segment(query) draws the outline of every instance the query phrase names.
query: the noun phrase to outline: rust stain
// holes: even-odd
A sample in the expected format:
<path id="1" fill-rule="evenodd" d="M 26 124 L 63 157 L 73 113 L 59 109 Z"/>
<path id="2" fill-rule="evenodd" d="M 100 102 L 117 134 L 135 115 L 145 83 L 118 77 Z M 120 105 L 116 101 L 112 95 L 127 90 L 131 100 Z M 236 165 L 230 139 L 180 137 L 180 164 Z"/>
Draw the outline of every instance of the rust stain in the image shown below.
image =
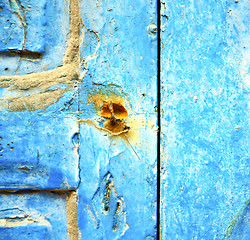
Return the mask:
<path id="1" fill-rule="evenodd" d="M 157 129 L 156 122 L 151 120 L 147 119 L 145 115 L 139 114 L 141 115 L 136 115 L 128 116 L 128 118 L 126 120 L 127 123 L 130 127 L 130 131 L 125 134 L 132 144 L 139 145 L 147 150 L 147 146 L 145 144 L 145 141 L 142 145 L 142 134 L 141 130 L 144 129 L 146 130 L 144 131 L 150 131 L 157 132 Z"/>
<path id="2" fill-rule="evenodd" d="M 90 124 L 92 125 L 99 130 L 103 131 L 107 133 L 112 137 L 115 136 L 119 136 L 123 134 L 128 132 L 128 129 L 122 131 L 115 133 L 117 132 L 113 132 L 108 129 L 105 128 L 98 125 L 91 119 L 75 119 L 81 124 Z"/>
<path id="3" fill-rule="evenodd" d="M 156 122 L 154 121 L 148 120 L 144 114 L 135 114 L 130 116 L 129 113 L 128 108 L 131 109 L 128 100 L 125 100 L 122 96 L 111 93 L 109 94 L 97 93 L 92 95 L 89 94 L 88 104 L 93 103 L 97 111 L 97 115 L 98 115 L 105 120 L 102 127 L 98 123 L 91 119 L 77 119 L 80 124 L 92 124 L 96 128 L 100 130 L 108 133 L 110 137 L 120 137 L 127 146 L 134 154 L 140 161 L 142 161 L 139 155 L 136 150 L 136 147 L 138 147 L 144 151 L 152 151 L 152 144 L 150 143 L 147 144 L 143 139 L 143 133 L 142 129 L 145 129 L 146 132 L 157 132 Z"/>
<path id="4" fill-rule="evenodd" d="M 112 113 L 110 109 L 110 107 L 108 103 L 104 102 L 102 108 L 101 107 L 101 111 L 100 115 L 103 117 L 107 118 L 111 118 L 112 117 Z"/>
<path id="5" fill-rule="evenodd" d="M 125 120 L 128 116 L 129 115 L 127 110 L 125 106 L 126 104 L 125 100 L 120 96 L 112 95 L 114 94 L 107 95 L 100 93 L 98 93 L 93 95 L 89 95 L 88 102 L 89 103 L 93 103 L 97 110 L 97 114 L 102 117 L 106 119 L 103 127 L 97 127 L 102 130 L 106 130 L 108 132 L 113 136 L 122 134 L 128 132 L 130 128 L 127 124 Z"/>
<path id="6" fill-rule="evenodd" d="M 113 117 L 109 118 L 107 118 L 104 124 L 104 128 L 110 131 L 111 132 L 116 134 L 119 135 L 123 133 L 125 133 L 129 131 L 130 127 L 126 125 L 126 122 L 115 118 Z"/>
<path id="7" fill-rule="evenodd" d="M 78 240 L 80 236 L 78 225 L 78 200 L 77 191 L 71 191 L 66 196 L 67 219 L 68 218 L 67 230 L 70 240 Z"/>
<path id="8" fill-rule="evenodd" d="M 118 103 L 114 103 L 110 101 L 108 102 L 106 102 L 104 101 L 102 106 L 100 115 L 103 117 L 110 118 L 121 119 L 119 120 L 126 118 L 128 115 L 128 113 L 124 106 Z"/>
<path id="9" fill-rule="evenodd" d="M 127 105 L 126 104 L 125 100 L 122 96 L 118 96 L 113 93 L 107 94 L 99 93 L 98 93 L 91 95 L 89 93 L 88 103 L 94 103 L 94 104 L 97 109 L 100 109 L 102 107 L 103 103 L 112 103 L 117 104 L 123 106 Z"/>

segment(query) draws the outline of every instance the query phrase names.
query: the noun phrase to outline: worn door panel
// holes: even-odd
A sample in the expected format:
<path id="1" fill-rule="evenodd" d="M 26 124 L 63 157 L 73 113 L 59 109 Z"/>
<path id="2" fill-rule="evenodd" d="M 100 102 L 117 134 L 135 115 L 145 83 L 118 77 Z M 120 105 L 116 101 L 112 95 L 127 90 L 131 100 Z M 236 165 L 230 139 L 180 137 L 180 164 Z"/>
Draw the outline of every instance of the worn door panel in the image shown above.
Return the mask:
<path id="1" fill-rule="evenodd" d="M 67 225 L 68 220 L 67 215 L 69 212 L 68 206 L 66 200 L 68 196 L 64 194 L 45 192 L 26 192 L 12 193 L 2 192 L 0 195 L 0 239 L 38 239 L 46 239 L 50 240 L 63 239 L 69 239 L 67 231 L 67 227 L 62 227 Z"/>
<path id="2" fill-rule="evenodd" d="M 65 0 L 60 1 L 52 0 L 42 0 L 38 1 L 34 0 L 1 0 L 0 5 L 0 27 L 1 31 L 0 52 L 0 75 L 2 76 L 23 75 L 28 73 L 41 72 L 54 69 L 63 64 L 63 58 L 67 48 L 67 42 L 69 34 L 69 1 Z"/>
<path id="3" fill-rule="evenodd" d="M 0 2 L 0 33 L 1 37 L 0 50 L 0 162 L 0 239 L 71 239 L 78 227 L 74 222 L 77 217 L 77 199 L 76 195 L 79 179 L 78 134 L 79 130 L 77 116 L 78 105 L 77 76 L 78 66 L 77 61 L 72 60 L 71 42 L 74 37 L 71 30 L 73 23 L 69 22 L 70 10 L 70 2 L 49 0 L 45 1 L 27 1 L 5 0 Z"/>
<path id="4" fill-rule="evenodd" d="M 75 88 L 77 67 L 73 68 L 74 62 L 68 60 L 71 54 L 66 54 L 70 46 L 71 37 L 69 18 L 69 1 L 56 1 L 52 0 L 32 1 L 3 0 L 0 4 L 0 29 L 1 33 L 0 54 L 0 168 L 1 175 L 0 189 L 10 190 L 31 189 L 76 189 L 79 183 L 78 172 L 77 136 L 78 130 L 78 122 L 74 116 L 78 108 L 78 101 L 77 92 Z"/>
<path id="5" fill-rule="evenodd" d="M 245 1 L 200 1 L 163 1 L 161 15 L 161 39 L 162 43 L 161 66 L 161 76 L 162 96 L 161 100 L 162 116 L 162 141 L 161 204 L 161 223 L 162 239 L 222 239 L 229 237 L 241 211 L 245 208 L 249 198 L 249 133 L 248 102 L 249 86 L 247 81 L 249 66 L 249 21 L 248 12 L 249 4 Z M 239 233 L 234 232 L 234 237 Z"/>
<path id="6" fill-rule="evenodd" d="M 0 3 L 0 12 L 2 41 L 0 45 L 0 172 L 1 176 L 0 185 L 0 238 L 41 239 L 152 239 L 156 237 L 156 176 L 157 172 L 156 131 L 157 56 L 156 19 L 156 1 L 106 2 L 76 0 L 64 1 L 45 0 L 39 1 L 27 1 L 5 0 Z"/>
<path id="7" fill-rule="evenodd" d="M 81 73 L 84 78 L 80 87 L 79 97 L 80 117 L 81 115 L 79 150 L 81 183 L 78 192 L 79 196 L 78 211 L 79 226 L 81 233 L 82 239 L 154 239 L 156 235 L 156 185 L 157 163 L 156 141 L 157 131 L 156 127 L 157 61 L 156 14 L 156 1 L 89 1 L 81 0 L 80 5 L 81 15 L 83 22 L 83 38 L 80 49 L 81 59 Z"/>
<path id="8" fill-rule="evenodd" d="M 78 160 L 77 147 L 75 141 L 75 135 L 78 131 L 78 125 L 74 119 L 68 117 L 62 116 L 53 117 L 49 116 L 38 116 L 34 115 L 31 117 L 28 113 L 22 114 L 11 114 L 7 113 L 0 117 L 0 127 L 1 131 L 0 136 L 0 172 L 1 176 L 0 181 L 0 189 L 75 189 L 78 184 Z"/>

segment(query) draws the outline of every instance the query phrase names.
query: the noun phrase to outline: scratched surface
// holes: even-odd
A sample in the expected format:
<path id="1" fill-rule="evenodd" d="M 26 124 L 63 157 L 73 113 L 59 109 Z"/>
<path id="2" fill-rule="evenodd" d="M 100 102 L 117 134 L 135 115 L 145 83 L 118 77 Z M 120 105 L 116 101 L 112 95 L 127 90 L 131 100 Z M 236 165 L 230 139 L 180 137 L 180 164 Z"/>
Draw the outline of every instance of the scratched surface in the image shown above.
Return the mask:
<path id="1" fill-rule="evenodd" d="M 8 193 L 0 194 L 0 239 L 4 240 L 11 239 L 9 240 L 22 239 L 44 239 L 48 240 L 65 239 L 70 239 L 67 235 L 67 227 L 63 228 L 62 226 L 67 226 L 67 222 L 66 203 L 65 196 L 54 193 L 44 193 L 38 192 L 31 194 L 27 193 L 17 194 L 12 194 Z"/>
<path id="2" fill-rule="evenodd" d="M 233 239 L 249 239 L 249 222 L 245 217 L 250 208 L 246 207 L 249 197 L 249 110 L 247 105 L 249 100 L 249 82 L 247 83 L 249 67 L 249 5 L 246 0 L 232 1 L 178 1 L 162 1 L 162 30 L 161 34 L 162 42 L 162 102 L 162 165 L 163 169 L 161 175 L 161 223 L 162 239 L 222 239 L 229 237 Z M 235 226 L 241 209 L 245 209 L 243 216 Z"/>
<path id="3" fill-rule="evenodd" d="M 79 223 L 82 239 L 154 239 L 156 235 L 156 116 L 155 112 L 157 87 L 156 80 L 156 43 L 156 1 L 90 1 L 80 0 L 81 13 L 85 27 L 83 31 L 84 37 L 80 46 L 81 62 L 81 75 L 85 76 L 80 88 L 79 102 L 81 119 L 90 118 L 99 127 L 106 127 L 115 132 L 126 130 L 126 126 L 130 128 L 129 132 L 111 138 L 107 132 L 93 127 L 93 123 L 83 121 L 80 125 L 80 146 L 79 151 L 81 174 L 81 183 L 78 191 L 79 195 Z M 109 115 L 110 104 L 113 104 L 114 123 L 110 124 L 105 117 Z M 118 105 L 125 107 L 129 116 L 123 120 L 124 109 L 117 110 Z M 109 105 L 108 111 L 104 112 L 104 103 Z M 100 100 L 102 107 L 97 106 Z"/>
<path id="4" fill-rule="evenodd" d="M 72 0 L 59 1 L 51 0 L 33 1 L 2 0 L 0 4 L 0 164 L 0 239 L 30 239 L 156 239 L 156 131 L 157 56 L 156 21 L 156 1 L 142 1 L 124 2 Z M 71 193 L 78 195 L 74 198 L 66 197 Z"/>

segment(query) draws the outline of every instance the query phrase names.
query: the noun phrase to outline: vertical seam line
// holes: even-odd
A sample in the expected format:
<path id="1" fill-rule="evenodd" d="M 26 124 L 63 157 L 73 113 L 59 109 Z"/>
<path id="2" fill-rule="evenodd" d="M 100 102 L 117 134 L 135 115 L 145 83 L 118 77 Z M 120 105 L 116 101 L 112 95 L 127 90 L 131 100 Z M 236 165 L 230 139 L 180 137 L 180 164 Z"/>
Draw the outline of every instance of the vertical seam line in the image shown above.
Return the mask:
<path id="1" fill-rule="evenodd" d="M 161 203 L 160 205 L 161 199 L 161 0 L 157 0 L 157 123 L 158 127 L 157 136 L 157 239 L 161 239 L 160 216 L 161 216 L 160 211 Z"/>

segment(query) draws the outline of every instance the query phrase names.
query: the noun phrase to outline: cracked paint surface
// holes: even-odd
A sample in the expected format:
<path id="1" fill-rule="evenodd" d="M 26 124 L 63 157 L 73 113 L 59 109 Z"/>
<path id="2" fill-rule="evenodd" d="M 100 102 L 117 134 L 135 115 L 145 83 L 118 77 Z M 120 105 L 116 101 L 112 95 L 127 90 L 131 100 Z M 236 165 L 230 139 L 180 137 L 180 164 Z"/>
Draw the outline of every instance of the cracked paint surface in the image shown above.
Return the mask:
<path id="1" fill-rule="evenodd" d="M 0 193 L 0 233 L 1 239 L 65 239 L 69 239 L 67 235 L 67 228 L 63 228 L 60 226 L 67 226 L 66 201 L 65 196 L 63 195 L 46 192 L 41 193 L 37 192 L 35 193 L 24 193 L 20 194 L 16 193 Z"/>
<path id="2" fill-rule="evenodd" d="M 0 24 L 5 30 L 0 46 L 0 172 L 2 177 L 0 181 L 0 197 L 4 198 L 5 204 L 0 211 L 0 236 L 9 237 L 18 235 L 20 240 L 31 236 L 35 239 L 109 239 L 145 239 L 154 239 L 156 235 L 156 119 L 156 42 L 155 29 L 156 13 L 155 2 L 149 1 L 142 4 L 140 0 L 132 3 L 116 2 L 91 2 L 82 0 L 60 1 L 49 0 L 35 1 L 4 1 L 0 3 Z M 128 9 L 125 15 L 123 8 Z M 35 20 L 37 25 L 32 24 Z"/>
<path id="3" fill-rule="evenodd" d="M 16 236 L 20 239 L 156 239 L 156 177 L 157 169 L 156 150 L 157 56 L 156 1 L 106 1 L 4 0 L 0 4 L 0 109 L 1 113 L 0 120 L 0 237 L 9 239 Z M 249 166 L 248 155 L 249 129 L 247 112 L 249 56 L 247 2 L 243 1 L 218 2 L 192 1 L 161 1 L 161 24 L 162 70 L 161 74 L 162 106 L 161 199 L 161 239 L 231 239 L 243 238 L 248 235 L 249 202 L 248 175 Z"/>
<path id="4" fill-rule="evenodd" d="M 91 119 L 91 121 L 82 121 L 80 125 L 80 143 L 79 154 L 81 165 L 81 182 L 86 184 L 80 184 L 78 192 L 79 196 L 78 209 L 79 227 L 83 239 L 106 239 L 142 239 L 156 236 L 156 114 L 155 110 L 156 102 L 156 90 L 157 86 L 156 79 L 156 37 L 151 35 L 148 30 L 151 23 L 156 23 L 156 1 L 151 1 L 113 2 L 109 1 L 93 2 L 82 0 L 80 4 L 81 13 L 83 17 L 85 38 L 81 47 L 81 57 L 91 59 L 87 65 L 83 64 L 80 69 L 80 76 L 85 75 L 84 80 L 80 86 L 79 99 L 79 114 L 82 119 Z M 122 106 L 125 125 L 129 127 L 128 131 L 115 135 L 103 130 L 106 119 L 116 117 L 112 108 L 114 103 Z M 110 195 L 110 211 L 106 212 L 102 206 L 107 200 Z M 107 176 L 115 188 L 107 186 Z M 93 123 L 99 127 L 93 129 Z M 89 92 L 83 91 L 88 86 Z"/>
<path id="5" fill-rule="evenodd" d="M 0 237 L 24 239 L 156 239 L 156 185 L 157 163 L 156 154 L 157 56 L 156 1 L 107 1 L 3 0 L 0 4 L 0 112 Z M 244 238 L 248 233 L 249 204 L 248 175 L 249 166 L 248 155 L 249 129 L 247 111 L 248 92 L 249 32 L 247 24 L 247 1 L 209 2 L 161 1 L 161 24 L 162 70 L 161 74 L 162 106 L 161 199 L 161 239 L 185 239 Z"/>

